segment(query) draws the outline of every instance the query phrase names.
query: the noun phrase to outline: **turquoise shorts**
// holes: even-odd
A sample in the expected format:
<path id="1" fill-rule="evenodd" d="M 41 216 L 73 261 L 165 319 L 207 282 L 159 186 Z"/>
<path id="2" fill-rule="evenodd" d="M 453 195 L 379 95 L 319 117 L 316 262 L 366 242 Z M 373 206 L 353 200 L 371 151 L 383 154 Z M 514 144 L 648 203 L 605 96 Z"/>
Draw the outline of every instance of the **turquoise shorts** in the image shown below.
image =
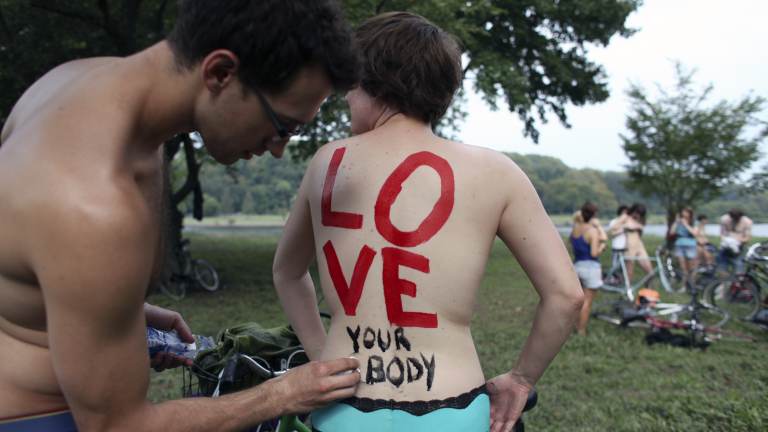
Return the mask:
<path id="1" fill-rule="evenodd" d="M 436 432 L 488 432 L 490 428 L 490 400 L 484 386 L 450 399 L 419 402 L 404 402 L 355 398 L 351 398 L 313 412 L 311 418 L 313 429 L 317 432 L 391 432 L 400 431 L 417 432 L 421 431 Z"/>
<path id="2" fill-rule="evenodd" d="M 20 418 L 8 419 L 0 419 L 0 432 L 77 432 L 76 425 L 74 419 L 69 411 L 61 411 L 57 412 L 38 415 L 32 415 Z"/>

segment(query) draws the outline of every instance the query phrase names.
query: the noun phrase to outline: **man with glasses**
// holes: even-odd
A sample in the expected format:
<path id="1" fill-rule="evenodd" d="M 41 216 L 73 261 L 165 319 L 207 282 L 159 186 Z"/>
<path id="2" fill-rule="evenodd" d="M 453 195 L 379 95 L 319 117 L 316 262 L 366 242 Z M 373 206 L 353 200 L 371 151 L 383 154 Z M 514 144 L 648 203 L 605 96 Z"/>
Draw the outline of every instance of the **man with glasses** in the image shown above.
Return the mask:
<path id="1" fill-rule="evenodd" d="M 147 285 L 158 266 L 163 174 L 161 143 L 176 134 L 199 131 L 212 158 L 227 165 L 268 151 L 279 158 L 288 140 L 302 125 L 310 122 L 331 92 L 349 89 L 357 81 L 357 64 L 349 32 L 332 0 L 185 0 L 180 2 L 176 26 L 166 40 L 127 58 L 93 58 L 74 61 L 55 68 L 30 87 L 14 107 L 0 135 L 0 297 L 0 430 L 163 431 L 209 431 L 240 430 L 281 414 L 305 412 L 334 400 L 352 395 L 360 378 L 354 358 L 308 364 L 254 389 L 216 399 L 177 400 L 154 405 L 145 400 L 149 380 L 145 325 L 176 329 L 187 339 L 191 336 L 180 314 L 144 304 Z M 162 366 L 177 364 L 179 359 L 167 358 Z"/>

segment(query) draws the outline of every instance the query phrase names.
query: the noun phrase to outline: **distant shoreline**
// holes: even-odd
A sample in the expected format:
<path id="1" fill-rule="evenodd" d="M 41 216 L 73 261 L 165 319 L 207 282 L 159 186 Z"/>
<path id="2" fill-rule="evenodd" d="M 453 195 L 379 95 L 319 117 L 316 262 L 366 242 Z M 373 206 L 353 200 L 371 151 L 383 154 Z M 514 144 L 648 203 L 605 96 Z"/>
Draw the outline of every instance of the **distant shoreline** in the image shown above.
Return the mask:
<path id="1" fill-rule="evenodd" d="M 204 218 L 201 222 L 188 217 L 184 221 L 184 225 L 187 230 L 193 232 L 223 232 L 230 231 L 243 233 L 248 232 L 260 232 L 271 235 L 280 233 L 287 219 L 287 215 L 229 215 Z M 571 228 L 570 215 L 554 215 L 550 218 L 561 233 L 567 234 Z M 666 232 L 666 223 L 651 223 L 646 226 L 644 236 L 663 237 Z M 753 237 L 768 238 L 768 224 L 762 223 L 756 223 L 753 227 Z M 719 224 L 708 224 L 706 230 L 708 236 L 715 237 L 719 236 Z M 607 224 L 607 219 L 602 221 Z M 652 218 L 652 222 L 658 222 Z"/>

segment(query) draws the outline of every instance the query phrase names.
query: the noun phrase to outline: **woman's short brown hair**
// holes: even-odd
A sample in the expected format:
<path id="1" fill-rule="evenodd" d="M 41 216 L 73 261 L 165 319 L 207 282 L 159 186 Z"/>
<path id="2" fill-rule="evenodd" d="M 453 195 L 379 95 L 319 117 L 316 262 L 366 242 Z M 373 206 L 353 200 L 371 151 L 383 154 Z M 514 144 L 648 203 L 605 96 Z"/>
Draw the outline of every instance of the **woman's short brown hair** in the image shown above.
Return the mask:
<path id="1" fill-rule="evenodd" d="M 584 203 L 580 210 L 583 220 L 585 223 L 590 221 L 598 211 L 598 207 L 593 203 L 588 201 Z"/>
<path id="2" fill-rule="evenodd" d="M 405 12 L 391 12 L 378 15 L 365 21 L 355 32 L 355 37 L 363 59 L 361 86 L 366 93 L 404 114 L 434 125 L 445 114 L 462 80 L 461 50 L 455 38 L 421 16 Z"/>

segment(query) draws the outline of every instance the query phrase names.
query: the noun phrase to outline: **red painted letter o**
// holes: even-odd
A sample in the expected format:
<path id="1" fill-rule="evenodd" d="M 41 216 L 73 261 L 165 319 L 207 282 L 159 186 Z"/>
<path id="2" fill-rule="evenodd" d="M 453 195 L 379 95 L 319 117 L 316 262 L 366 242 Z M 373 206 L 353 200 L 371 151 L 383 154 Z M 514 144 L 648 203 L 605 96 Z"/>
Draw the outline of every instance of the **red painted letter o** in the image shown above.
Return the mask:
<path id="1" fill-rule="evenodd" d="M 443 226 L 452 212 L 455 191 L 454 176 L 452 169 L 446 160 L 430 152 L 423 151 L 410 155 L 391 173 L 380 190 L 375 206 L 375 220 L 376 228 L 383 237 L 394 245 L 405 247 L 414 247 L 431 239 Z M 405 232 L 398 229 L 391 222 L 391 208 L 402 189 L 402 185 L 419 166 L 429 166 L 437 172 L 441 181 L 441 193 L 431 212 L 414 231 Z"/>

